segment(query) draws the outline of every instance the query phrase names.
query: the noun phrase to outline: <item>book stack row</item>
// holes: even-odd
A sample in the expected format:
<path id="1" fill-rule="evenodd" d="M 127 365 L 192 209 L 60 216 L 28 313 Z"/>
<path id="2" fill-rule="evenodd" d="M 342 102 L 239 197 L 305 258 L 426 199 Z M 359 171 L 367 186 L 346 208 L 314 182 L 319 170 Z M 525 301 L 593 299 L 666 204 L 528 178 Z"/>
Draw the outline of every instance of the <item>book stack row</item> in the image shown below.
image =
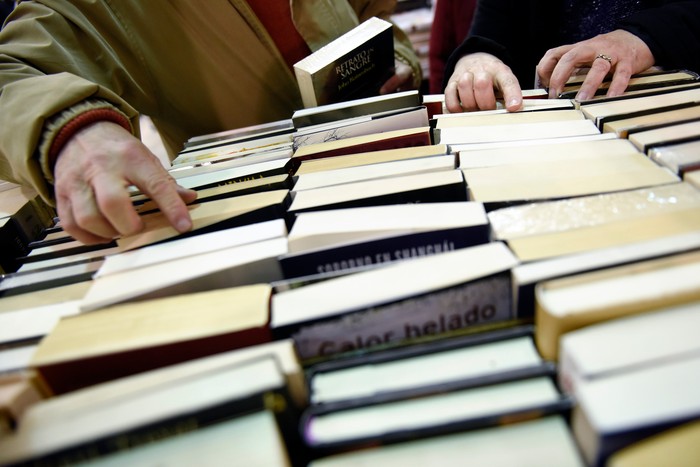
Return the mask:
<path id="1" fill-rule="evenodd" d="M 190 208 L 194 229 L 178 235 L 151 200 L 132 188 L 132 199 L 146 226 L 142 232 L 93 248 L 61 235 L 60 224 L 48 238 L 43 223 L 29 250 L 8 256 L 17 266 L 0 281 L 0 415 L 3 423 L 0 464 L 189 464 L 196 462 L 272 465 L 462 465 L 467 457 L 477 464 L 632 465 L 661 455 L 665 462 L 697 461 L 699 359 L 693 324 L 700 316 L 700 204 L 692 146 L 700 137 L 691 109 L 700 105 L 698 78 L 686 73 L 687 81 L 632 88 L 623 98 L 528 100 L 520 112 L 491 111 L 446 115 L 412 91 L 304 109 L 283 121 L 190 139 L 169 170 L 181 185 L 199 192 Z"/>

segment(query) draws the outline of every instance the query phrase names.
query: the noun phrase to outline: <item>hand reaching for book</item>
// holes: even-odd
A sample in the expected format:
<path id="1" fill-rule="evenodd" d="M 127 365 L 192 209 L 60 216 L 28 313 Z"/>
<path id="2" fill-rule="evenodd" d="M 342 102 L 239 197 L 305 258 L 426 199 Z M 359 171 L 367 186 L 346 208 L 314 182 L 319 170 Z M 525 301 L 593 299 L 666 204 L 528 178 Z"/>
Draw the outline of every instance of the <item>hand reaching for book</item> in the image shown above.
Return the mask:
<path id="1" fill-rule="evenodd" d="M 196 193 L 179 187 L 162 166 L 157 158 L 140 141 L 119 125 L 109 122 L 98 122 L 82 129 L 72 136 L 60 152 L 54 169 L 57 210 L 63 229 L 74 238 L 86 244 L 110 242 L 116 236 L 134 234 L 143 228 L 143 223 L 134 209 L 126 188 L 133 184 L 157 203 L 172 225 L 180 232 L 188 231 L 192 225 L 186 205 L 196 198 Z"/>
<path id="2" fill-rule="evenodd" d="M 412 68 L 408 65 L 397 61 L 396 63 L 394 75 L 387 80 L 380 89 L 379 94 L 387 94 L 395 92 L 411 90 L 416 89 Z"/>
<path id="3" fill-rule="evenodd" d="M 587 76 L 576 97 L 581 101 L 591 98 L 606 76 L 612 73 L 612 80 L 607 93 L 608 97 L 622 94 L 626 88 L 631 75 L 645 70 L 654 65 L 654 58 L 649 48 L 640 38 L 629 32 L 622 30 L 617 30 L 571 45 L 566 45 L 552 49 L 545 53 L 537 67 L 537 75 L 544 86 L 549 87 L 549 98 L 555 98 L 560 94 L 568 78 L 579 68 L 590 67 Z"/>
<path id="4" fill-rule="evenodd" d="M 508 66 L 495 56 L 485 53 L 473 53 L 463 57 L 458 61 L 445 89 L 445 104 L 449 112 L 458 112 L 495 109 L 497 96 L 502 96 L 508 110 L 513 111 L 518 110 L 522 105 L 522 92 L 517 79 Z"/>

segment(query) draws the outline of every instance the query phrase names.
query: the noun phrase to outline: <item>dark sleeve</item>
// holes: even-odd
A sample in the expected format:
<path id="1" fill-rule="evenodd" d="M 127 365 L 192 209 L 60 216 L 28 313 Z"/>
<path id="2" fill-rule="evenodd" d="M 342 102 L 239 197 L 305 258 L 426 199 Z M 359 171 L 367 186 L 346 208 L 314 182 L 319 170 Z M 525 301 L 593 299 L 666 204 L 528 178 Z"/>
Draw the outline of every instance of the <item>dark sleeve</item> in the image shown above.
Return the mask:
<path id="1" fill-rule="evenodd" d="M 452 74 L 457 61 L 465 55 L 478 52 L 493 54 L 510 67 L 524 89 L 530 88 L 534 85 L 535 68 L 544 51 L 558 40 L 551 32 L 551 25 L 556 23 L 556 16 L 560 10 L 546 0 L 479 0 L 469 36 L 450 56 L 446 64 L 443 85 L 443 90 Z"/>
<path id="2" fill-rule="evenodd" d="M 621 28 L 634 34 L 643 40 L 650 49 L 654 57 L 656 65 L 669 69 L 688 69 L 700 73 L 700 1 L 689 1 L 663 2 L 660 6 L 639 11 L 620 23 Z"/>

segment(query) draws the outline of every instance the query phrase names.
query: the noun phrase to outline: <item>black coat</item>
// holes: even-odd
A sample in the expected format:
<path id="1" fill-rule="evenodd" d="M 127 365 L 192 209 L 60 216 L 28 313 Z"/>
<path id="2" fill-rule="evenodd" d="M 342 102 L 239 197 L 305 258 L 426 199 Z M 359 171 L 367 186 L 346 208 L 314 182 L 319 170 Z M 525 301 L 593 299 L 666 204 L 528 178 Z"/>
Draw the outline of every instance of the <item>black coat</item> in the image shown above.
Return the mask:
<path id="1" fill-rule="evenodd" d="M 487 52 L 497 56 L 509 66 L 518 79 L 523 89 L 531 89 L 534 84 L 536 66 L 546 51 L 552 48 L 574 42 L 563 33 L 563 3 L 550 0 L 480 0 L 476 12 L 470 35 L 452 54 L 446 66 L 444 86 L 453 72 L 456 61 L 468 53 Z M 700 72 L 700 1 L 641 0 L 641 9 L 614 25 L 611 29 L 624 29 L 641 38 L 650 49 L 655 59 L 655 64 L 668 69 L 685 69 Z"/>

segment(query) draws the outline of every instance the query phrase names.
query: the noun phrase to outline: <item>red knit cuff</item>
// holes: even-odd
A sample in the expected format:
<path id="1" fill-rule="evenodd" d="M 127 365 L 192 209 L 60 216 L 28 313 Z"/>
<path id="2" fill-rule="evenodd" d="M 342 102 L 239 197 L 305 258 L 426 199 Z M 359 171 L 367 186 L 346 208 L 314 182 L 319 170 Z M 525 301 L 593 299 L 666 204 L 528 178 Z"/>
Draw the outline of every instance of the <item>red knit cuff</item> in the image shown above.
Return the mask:
<path id="1" fill-rule="evenodd" d="M 71 120 L 60 129 L 54 138 L 49 150 L 48 155 L 49 168 L 52 171 L 59 153 L 71 137 L 81 129 L 93 123 L 100 121 L 109 121 L 120 125 L 128 131 L 131 131 L 131 126 L 129 120 L 119 112 L 113 109 L 107 108 L 102 108 L 98 109 L 92 109 L 82 113 Z"/>

